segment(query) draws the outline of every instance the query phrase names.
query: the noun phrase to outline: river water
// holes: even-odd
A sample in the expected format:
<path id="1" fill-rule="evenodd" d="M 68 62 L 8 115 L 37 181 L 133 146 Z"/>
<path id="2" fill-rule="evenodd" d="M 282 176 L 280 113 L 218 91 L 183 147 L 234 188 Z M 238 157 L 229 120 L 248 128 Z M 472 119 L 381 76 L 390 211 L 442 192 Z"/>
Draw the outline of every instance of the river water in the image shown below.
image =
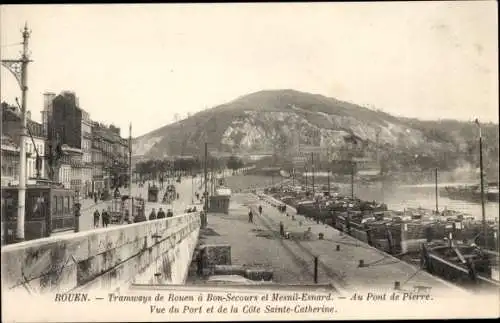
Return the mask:
<path id="1" fill-rule="evenodd" d="M 403 185 L 378 182 L 369 184 L 354 184 L 354 194 L 359 198 L 365 200 L 374 200 L 384 202 L 391 210 L 402 210 L 405 208 L 416 208 L 420 207 L 434 210 L 436 206 L 435 184 Z M 442 183 L 438 185 L 438 208 L 441 212 L 445 207 L 449 210 L 454 210 L 466 213 L 478 219 L 482 218 L 481 204 L 459 200 L 455 200 L 439 196 L 439 188 L 449 185 L 460 185 L 464 183 Z M 489 220 L 494 220 L 499 218 L 499 202 L 485 202 L 485 217 Z M 340 188 L 340 193 L 347 195 L 351 194 L 351 184 L 337 184 Z"/>
<path id="2" fill-rule="evenodd" d="M 396 210 L 403 210 L 406 208 L 416 208 L 420 207 L 434 210 L 436 204 L 434 183 L 410 185 L 397 184 L 397 183 L 380 182 L 367 184 L 356 182 L 354 184 L 354 192 L 357 197 L 364 200 L 375 200 L 387 204 L 389 209 Z M 279 177 L 273 178 L 269 176 L 253 175 L 245 176 L 233 176 L 227 178 L 227 185 L 233 189 L 254 189 L 260 187 L 269 186 L 280 181 Z M 463 212 L 472 216 L 479 220 L 482 218 L 481 204 L 458 200 L 453 200 L 446 197 L 438 196 L 438 208 L 441 212 L 445 207 L 449 210 L 454 210 Z M 487 202 L 485 205 L 485 215 L 488 220 L 499 220 L 499 202 Z M 351 185 L 348 183 L 336 183 L 332 180 L 331 184 L 340 187 L 340 194 L 351 196 Z M 438 195 L 440 188 L 447 186 L 471 184 L 477 184 L 473 182 L 449 182 L 449 183 L 438 183 Z M 316 181 L 316 190 L 320 191 L 320 186 L 326 184 L 326 179 Z M 294 183 L 299 186 L 299 179 Z M 311 185 L 311 178 L 307 184 Z"/>

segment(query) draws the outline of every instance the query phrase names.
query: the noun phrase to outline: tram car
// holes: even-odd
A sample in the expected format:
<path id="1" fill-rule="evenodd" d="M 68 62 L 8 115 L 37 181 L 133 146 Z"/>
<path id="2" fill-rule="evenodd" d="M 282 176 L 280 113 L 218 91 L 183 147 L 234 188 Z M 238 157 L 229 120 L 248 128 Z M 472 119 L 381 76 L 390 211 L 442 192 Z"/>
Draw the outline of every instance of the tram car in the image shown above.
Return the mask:
<path id="1" fill-rule="evenodd" d="M 176 198 L 177 194 L 175 185 L 171 184 L 166 187 L 166 189 L 165 194 L 164 194 L 162 202 L 165 203 L 169 204 L 173 202 Z"/>
<path id="2" fill-rule="evenodd" d="M 28 186 L 26 190 L 25 209 L 25 240 L 31 240 L 50 236 L 53 233 L 65 231 L 74 231 L 76 226 L 74 211 L 76 199 L 74 190 L 57 187 L 36 185 L 34 186 Z M 15 242 L 15 238 L 17 227 L 18 187 L 1 187 L 2 210 L 1 214 L 2 228 L 2 242 L 6 244 Z"/>
<path id="3" fill-rule="evenodd" d="M 158 187 L 154 185 L 155 186 L 150 186 L 148 189 L 148 202 L 158 202 L 159 189 Z"/>

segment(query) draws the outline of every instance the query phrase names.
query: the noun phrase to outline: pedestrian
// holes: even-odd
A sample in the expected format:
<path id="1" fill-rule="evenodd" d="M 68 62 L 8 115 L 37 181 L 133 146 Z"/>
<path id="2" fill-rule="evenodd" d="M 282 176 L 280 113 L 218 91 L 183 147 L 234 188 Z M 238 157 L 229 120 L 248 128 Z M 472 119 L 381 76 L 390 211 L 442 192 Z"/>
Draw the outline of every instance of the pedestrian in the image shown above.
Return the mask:
<path id="1" fill-rule="evenodd" d="M 98 195 L 99 193 L 98 192 L 94 194 L 94 201 L 96 205 L 98 201 Z"/>
<path id="2" fill-rule="evenodd" d="M 259 214 L 262 215 L 262 206 L 259 205 Z"/>
<path id="3" fill-rule="evenodd" d="M 107 227 L 109 226 L 110 222 L 111 214 L 109 210 L 105 212 L 104 219 L 104 226 Z"/>
<path id="4" fill-rule="evenodd" d="M 249 216 L 249 223 L 253 223 L 253 214 L 251 210 L 250 210 L 248 214 Z"/>
<path id="5" fill-rule="evenodd" d="M 161 219 L 166 217 L 165 212 L 161 209 L 163 208 L 160 208 L 157 215 L 157 219 Z"/>
<path id="6" fill-rule="evenodd" d="M 284 225 L 282 221 L 280 221 L 280 236 L 283 237 L 284 237 L 285 233 L 284 229 Z"/>
<path id="7" fill-rule="evenodd" d="M 144 212 L 138 212 L 138 213 L 134 218 L 134 223 L 136 223 L 143 222 L 147 220 L 144 214 Z"/>
<path id="8" fill-rule="evenodd" d="M 149 220 L 151 221 L 152 220 L 156 220 L 157 216 L 156 215 L 155 209 L 153 208 L 149 216 Z"/>
<path id="9" fill-rule="evenodd" d="M 103 208 L 101 213 L 102 223 L 102 227 L 106 227 L 107 225 L 107 224 L 108 218 L 107 220 L 108 215 L 107 211 L 104 209 Z"/>
<path id="10" fill-rule="evenodd" d="M 93 215 L 94 217 L 94 228 L 98 228 L 99 227 L 99 223 L 100 215 L 99 211 L 96 209 Z"/>
<path id="11" fill-rule="evenodd" d="M 123 220 L 123 224 L 129 224 L 130 222 L 130 214 L 128 209 L 126 209 L 125 212 Z"/>

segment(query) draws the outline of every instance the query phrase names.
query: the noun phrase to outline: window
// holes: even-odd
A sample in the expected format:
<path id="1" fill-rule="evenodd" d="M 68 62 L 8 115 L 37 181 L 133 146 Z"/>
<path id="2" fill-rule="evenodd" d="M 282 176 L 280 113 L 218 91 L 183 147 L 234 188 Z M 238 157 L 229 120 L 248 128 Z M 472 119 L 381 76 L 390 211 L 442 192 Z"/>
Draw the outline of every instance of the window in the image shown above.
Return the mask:
<path id="1" fill-rule="evenodd" d="M 63 197 L 59 196 L 56 196 L 56 201 L 57 211 L 56 211 L 58 216 L 62 215 L 63 211 Z"/>
<path id="2" fill-rule="evenodd" d="M 69 213 L 71 208 L 70 203 L 70 197 L 68 196 L 66 196 L 66 206 L 64 211 L 66 215 L 67 214 Z"/>
<path id="3" fill-rule="evenodd" d="M 57 197 L 55 197 L 53 201 L 51 203 L 51 212 L 52 216 L 56 216 L 57 214 Z"/>

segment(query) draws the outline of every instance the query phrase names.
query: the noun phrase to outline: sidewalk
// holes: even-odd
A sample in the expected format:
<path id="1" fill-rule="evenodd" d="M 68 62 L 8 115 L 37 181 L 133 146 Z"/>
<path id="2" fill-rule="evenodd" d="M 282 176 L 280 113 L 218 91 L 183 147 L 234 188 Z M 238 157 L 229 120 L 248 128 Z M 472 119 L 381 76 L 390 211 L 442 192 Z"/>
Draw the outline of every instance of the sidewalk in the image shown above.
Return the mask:
<path id="1" fill-rule="evenodd" d="M 175 215 L 183 214 L 187 206 L 191 205 L 192 192 L 191 179 L 183 179 L 180 183 L 176 183 L 177 190 L 179 194 L 179 199 L 174 201 L 172 204 L 166 204 L 159 202 L 147 202 L 147 197 L 148 187 L 146 185 L 140 189 L 136 183 L 132 187 L 132 196 L 137 197 L 141 197 L 145 199 L 145 216 L 148 217 L 153 207 L 157 213 L 161 207 L 166 213 L 168 209 L 172 209 Z M 94 229 L 93 214 L 96 209 L 101 213 L 103 209 L 107 209 L 111 205 L 111 201 L 106 201 L 98 200 L 97 205 L 93 199 L 81 199 L 80 202 L 82 204 L 81 213 L 79 220 L 80 227 L 79 228 L 80 232 Z M 128 194 L 128 188 L 119 190 L 122 195 Z M 63 231 L 65 232 L 55 233 L 59 235 L 71 233 L 74 231 Z M 102 220 L 100 220 L 99 227 L 102 227 Z M 111 224 L 108 226 L 114 226 L 118 224 Z M 160 201 L 162 196 L 158 196 Z"/>
<path id="2" fill-rule="evenodd" d="M 368 288 L 393 289 L 396 281 L 400 283 L 401 289 L 413 291 L 415 287 L 433 287 L 433 295 L 440 290 L 446 293 L 453 292 L 463 292 L 463 290 L 455 286 L 365 244 L 326 225 L 316 223 L 301 216 L 295 216 L 295 221 L 289 216 L 282 214 L 275 208 L 251 194 L 235 194 L 232 199 L 229 215 L 210 214 L 208 220 L 208 229 L 203 231 L 200 236 L 201 243 L 215 244 L 220 243 L 230 244 L 233 264 L 260 264 L 270 267 L 274 270 L 274 281 L 278 283 L 312 283 L 314 275 L 314 257 L 318 255 L 318 283 L 323 284 L 332 283 L 340 290 L 362 290 Z M 291 239 L 280 238 L 279 229 L 280 220 L 285 225 L 285 231 L 290 231 Z M 251 207 L 254 214 L 254 224 L 248 223 L 248 207 Z M 311 240 L 303 240 L 303 234 L 311 227 Z M 258 215 L 258 204 L 263 206 L 263 216 Z M 359 268 L 359 260 L 363 260 L 366 266 Z M 321 231 L 324 235 L 324 240 L 319 240 L 318 235 Z M 340 250 L 336 251 L 336 245 L 340 245 Z"/>
<path id="3" fill-rule="evenodd" d="M 235 194 L 232 198 L 228 214 L 208 214 L 208 228 L 200 231 L 199 244 L 231 244 L 231 264 L 273 268 L 273 282 L 285 284 L 298 283 L 308 284 L 313 283 L 313 258 L 297 259 L 296 255 L 290 253 L 281 245 L 278 230 L 269 230 L 261 218 L 254 213 L 253 224 L 248 222 L 248 205 L 254 205 L 257 201 L 249 195 L 243 194 Z"/>

